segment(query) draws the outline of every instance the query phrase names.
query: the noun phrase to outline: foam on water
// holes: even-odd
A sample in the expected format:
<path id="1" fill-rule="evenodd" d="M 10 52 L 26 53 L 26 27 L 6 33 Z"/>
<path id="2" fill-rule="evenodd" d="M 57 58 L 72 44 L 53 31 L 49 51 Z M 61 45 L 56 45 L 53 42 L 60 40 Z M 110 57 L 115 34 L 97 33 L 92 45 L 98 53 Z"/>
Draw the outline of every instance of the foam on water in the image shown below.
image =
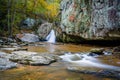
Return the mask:
<path id="1" fill-rule="evenodd" d="M 100 62 L 99 59 L 95 58 L 96 57 L 89 56 L 86 54 L 69 54 L 71 53 L 67 54 L 60 56 L 60 57 L 63 61 L 77 65 L 83 67 L 91 67 L 102 68 L 106 69 L 119 70 L 120 72 L 120 67 L 115 66 L 106 64 Z"/>

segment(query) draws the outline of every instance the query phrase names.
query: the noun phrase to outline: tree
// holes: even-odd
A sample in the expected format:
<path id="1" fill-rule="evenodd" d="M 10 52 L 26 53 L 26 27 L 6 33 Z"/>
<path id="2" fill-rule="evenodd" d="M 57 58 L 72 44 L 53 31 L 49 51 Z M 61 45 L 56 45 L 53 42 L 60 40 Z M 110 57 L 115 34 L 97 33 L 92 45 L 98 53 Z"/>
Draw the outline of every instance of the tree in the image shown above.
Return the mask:
<path id="1" fill-rule="evenodd" d="M 5 28 L 7 31 L 6 35 L 11 36 L 13 35 L 13 32 L 16 33 L 18 32 L 18 30 L 20 22 L 28 17 L 36 19 L 36 18 L 41 19 L 41 18 L 52 22 L 56 20 L 57 19 L 55 19 L 59 11 L 59 6 L 60 0 L 0 0 L 1 5 L 0 6 L 0 19 L 1 17 L 0 21 L 1 27 L 0 25 L 0 30 L 3 30 L 1 31 L 0 32 L 4 31 Z"/>

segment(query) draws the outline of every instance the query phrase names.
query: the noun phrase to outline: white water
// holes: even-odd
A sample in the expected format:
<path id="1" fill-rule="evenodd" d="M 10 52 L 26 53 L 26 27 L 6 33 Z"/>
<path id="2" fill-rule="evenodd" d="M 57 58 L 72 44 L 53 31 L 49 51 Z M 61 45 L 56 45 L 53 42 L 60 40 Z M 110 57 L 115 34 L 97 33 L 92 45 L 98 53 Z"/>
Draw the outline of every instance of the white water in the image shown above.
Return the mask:
<path id="1" fill-rule="evenodd" d="M 47 42 L 51 43 L 55 43 L 56 40 L 55 31 L 52 29 L 49 34 L 46 38 Z"/>
<path id="2" fill-rule="evenodd" d="M 72 54 L 68 53 L 70 54 L 66 54 L 59 57 L 64 61 L 72 64 L 73 65 L 74 64 L 78 66 L 85 67 L 91 67 L 100 68 L 109 69 L 116 70 L 120 71 L 120 67 L 110 65 L 101 63 L 97 58 L 91 56 L 87 56 L 87 54 Z"/>

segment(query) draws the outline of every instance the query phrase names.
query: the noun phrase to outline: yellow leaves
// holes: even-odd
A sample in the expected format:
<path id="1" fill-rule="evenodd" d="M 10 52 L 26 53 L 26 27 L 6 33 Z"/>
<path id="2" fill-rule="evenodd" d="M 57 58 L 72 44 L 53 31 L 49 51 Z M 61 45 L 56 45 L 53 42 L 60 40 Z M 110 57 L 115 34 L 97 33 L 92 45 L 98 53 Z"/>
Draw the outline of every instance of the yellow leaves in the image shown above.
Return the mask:
<path id="1" fill-rule="evenodd" d="M 56 3 L 52 3 L 48 5 L 47 8 L 48 12 L 49 12 L 51 17 L 55 17 L 57 15 L 58 11 L 58 4 Z"/>
<path id="2" fill-rule="evenodd" d="M 32 13 L 39 14 L 37 15 L 41 14 L 47 17 L 47 18 L 51 18 L 51 19 L 55 18 L 59 11 L 59 4 L 60 0 L 17 0 L 20 2 L 16 2 L 19 4 L 16 4 L 18 8 L 18 9 L 23 10 L 24 10 L 25 13 L 25 10 L 28 14 Z"/>
<path id="3" fill-rule="evenodd" d="M 44 0 L 37 0 L 38 2 L 37 3 L 43 7 L 46 7 L 48 5 L 46 1 Z"/>

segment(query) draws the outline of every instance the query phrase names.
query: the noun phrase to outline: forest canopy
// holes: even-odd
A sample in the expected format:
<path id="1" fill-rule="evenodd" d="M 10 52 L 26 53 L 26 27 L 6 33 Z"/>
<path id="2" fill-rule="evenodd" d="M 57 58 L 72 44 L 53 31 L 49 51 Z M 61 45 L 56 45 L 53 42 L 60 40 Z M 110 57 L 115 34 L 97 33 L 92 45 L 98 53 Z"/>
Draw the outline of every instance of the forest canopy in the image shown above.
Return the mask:
<path id="1" fill-rule="evenodd" d="M 9 34 L 11 33 L 12 35 L 11 28 L 14 32 L 15 31 L 20 27 L 18 27 L 20 23 L 20 21 L 21 21 L 29 17 L 35 19 L 42 19 L 53 22 L 58 14 L 59 12 L 59 6 L 60 0 L 0 0 L 0 19 L 1 17 L 0 22 L 1 26 L 0 27 L 0 33 L 2 33 L 2 31 L 9 31 L 5 34 Z"/>

